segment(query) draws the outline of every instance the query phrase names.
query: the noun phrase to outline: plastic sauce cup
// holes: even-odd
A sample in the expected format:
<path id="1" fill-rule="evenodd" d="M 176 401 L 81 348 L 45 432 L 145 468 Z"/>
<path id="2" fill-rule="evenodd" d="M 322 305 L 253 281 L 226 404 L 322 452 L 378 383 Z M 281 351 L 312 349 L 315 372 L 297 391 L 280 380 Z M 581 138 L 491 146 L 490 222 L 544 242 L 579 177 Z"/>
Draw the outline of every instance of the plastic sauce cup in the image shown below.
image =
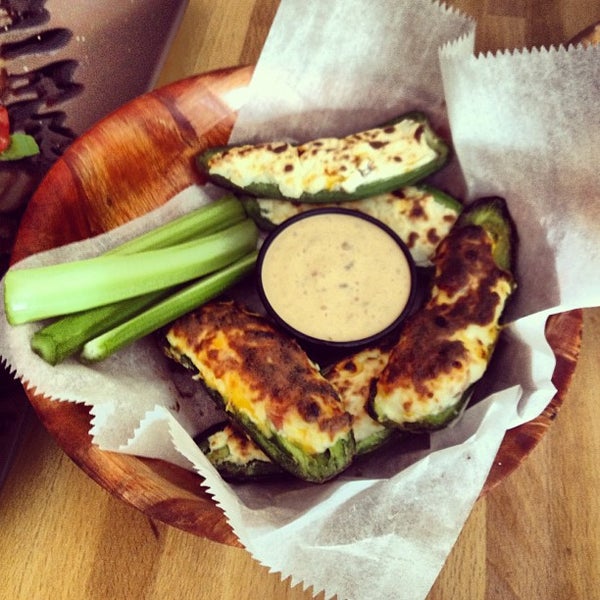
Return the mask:
<path id="1" fill-rule="evenodd" d="M 406 245 L 390 228 L 373 217 L 344 208 L 316 208 L 287 220 L 268 235 L 260 249 L 257 264 L 258 292 L 268 314 L 284 329 L 301 341 L 314 345 L 341 349 L 372 344 L 394 330 L 411 311 L 416 295 L 416 271 L 414 262 Z"/>

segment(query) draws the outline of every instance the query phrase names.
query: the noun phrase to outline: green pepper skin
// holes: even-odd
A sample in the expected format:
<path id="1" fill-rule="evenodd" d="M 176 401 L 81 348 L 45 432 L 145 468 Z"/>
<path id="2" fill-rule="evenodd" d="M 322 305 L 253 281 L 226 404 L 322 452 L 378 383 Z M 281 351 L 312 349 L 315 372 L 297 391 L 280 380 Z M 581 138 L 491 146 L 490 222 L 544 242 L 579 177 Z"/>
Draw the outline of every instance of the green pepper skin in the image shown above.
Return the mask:
<path id="1" fill-rule="evenodd" d="M 235 449 L 229 446 L 211 450 L 209 438 L 216 433 L 218 433 L 231 426 L 231 422 L 227 421 L 216 426 L 196 437 L 194 441 L 225 480 L 236 482 L 250 481 L 273 477 L 289 476 L 289 473 L 278 464 L 267 457 L 263 459 L 256 459 L 245 462 L 240 462 L 239 458 L 235 456 Z M 403 435 L 401 431 L 388 428 L 383 429 L 356 443 L 356 457 L 372 452 L 393 441 L 398 441 Z M 258 449 L 258 445 L 242 431 L 238 429 L 238 435 L 244 436 L 244 443 Z"/>
<path id="2" fill-rule="evenodd" d="M 306 481 L 320 483 L 337 475 L 351 463 L 355 453 L 355 442 L 352 430 L 352 416 L 343 409 L 336 391 L 297 343 L 272 325 L 265 317 L 234 302 L 222 300 L 208 303 L 175 321 L 164 334 L 163 348 L 166 355 L 192 370 L 196 379 L 235 425 L 251 438 L 264 454 L 286 471 Z"/>
<path id="3" fill-rule="evenodd" d="M 366 405 L 369 399 L 370 382 L 377 377 L 386 364 L 388 349 L 384 345 L 376 347 L 363 349 L 324 368 L 323 375 L 333 386 L 338 393 L 345 410 L 353 416 L 352 429 L 356 447 L 356 457 L 372 452 L 392 441 L 396 441 L 403 436 L 402 432 L 391 428 L 387 428 L 372 420 L 366 411 Z M 203 435 L 201 447 L 211 462 L 226 479 L 253 479 L 269 475 L 286 473 L 275 463 L 270 461 L 260 450 L 257 444 L 244 432 L 229 421 L 211 429 Z M 213 437 L 209 447 L 209 436 Z M 248 460 L 254 458 L 259 460 Z"/>
<path id="4" fill-rule="evenodd" d="M 391 431 L 401 434 L 418 434 L 429 433 L 447 428 L 460 419 L 467 407 L 472 397 L 475 386 L 470 386 L 460 397 L 456 402 L 439 413 L 431 414 L 414 422 L 406 421 L 400 424 L 380 418 L 380 421 Z M 376 418 L 377 414 L 373 413 L 373 417 Z"/>
<path id="5" fill-rule="evenodd" d="M 454 211 L 458 214 L 462 212 L 464 207 L 461 201 L 447 193 L 428 184 L 421 184 L 418 186 L 422 191 L 424 193 L 429 193 L 432 195 L 436 202 Z"/>
<path id="6" fill-rule="evenodd" d="M 368 410 L 372 417 L 384 425 L 412 432 L 430 431 L 443 428 L 460 418 L 469 401 L 476 383 L 483 375 L 492 356 L 502 328 L 501 319 L 504 308 L 516 288 L 514 272 L 518 239 L 516 229 L 503 198 L 491 197 L 474 201 L 462 213 L 445 243 L 442 262 L 433 260 L 436 268 L 428 302 L 405 323 L 397 347 L 391 351 L 389 362 L 380 379 L 372 384 Z M 446 297 L 445 293 L 454 289 L 458 291 Z M 470 290 L 462 295 L 457 292 L 461 289 Z M 462 392 L 456 387 L 464 384 Z"/>
<path id="7" fill-rule="evenodd" d="M 289 442 L 285 438 L 274 433 L 269 437 L 265 436 L 251 419 L 247 418 L 243 413 L 233 410 L 219 392 L 207 386 L 199 375 L 195 366 L 188 360 L 183 360 L 177 356 L 178 361 L 184 366 L 191 369 L 196 373 L 196 377 L 204 386 L 207 393 L 221 409 L 225 411 L 233 423 L 247 435 L 273 462 L 275 466 L 274 471 L 285 471 L 305 481 L 315 483 L 322 483 L 336 476 L 348 467 L 353 460 L 356 453 L 356 444 L 351 429 L 348 435 L 339 439 L 335 444 L 322 453 L 318 454 L 307 454 L 299 447 Z M 253 472 L 259 465 L 255 464 L 251 467 L 246 469 L 232 469 L 230 462 L 226 465 L 222 463 L 219 469 L 229 473 L 233 477 L 239 478 L 256 476 Z M 273 468 L 266 465 L 260 465 L 260 475 L 270 474 Z M 165 348 L 166 352 L 173 358 L 170 348 Z"/>
<path id="8" fill-rule="evenodd" d="M 493 238 L 495 242 L 494 253 L 494 259 L 498 267 L 514 275 L 518 245 L 518 239 L 515 225 L 509 213 L 505 200 L 500 197 L 486 197 L 475 201 L 470 205 L 468 210 L 464 211 L 459 218 L 455 226 L 462 227 L 469 225 L 475 225 L 483 227 Z"/>
<path id="9" fill-rule="evenodd" d="M 230 447 L 211 450 L 209 443 L 209 436 L 231 425 L 230 421 L 219 425 L 195 439 L 196 443 L 212 464 L 225 479 L 233 481 L 246 481 L 275 476 L 282 476 L 289 474 L 279 464 L 269 459 L 263 460 L 253 460 L 243 463 L 236 458 L 234 449 Z M 397 440 L 402 436 L 402 432 L 389 428 L 384 428 L 356 443 L 355 453 L 356 457 L 375 451 L 393 440 Z M 258 449 L 259 447 L 252 439 L 240 430 L 239 435 L 245 436 L 245 443 L 251 445 Z"/>
<path id="10" fill-rule="evenodd" d="M 323 371 L 324 377 L 331 383 L 338 393 L 345 410 L 353 416 L 352 428 L 356 445 L 356 456 L 372 452 L 401 435 L 399 431 L 385 427 L 371 418 L 367 410 L 367 406 L 370 396 L 371 382 L 377 379 L 387 363 L 389 353 L 389 349 L 384 341 L 378 346 L 364 348 L 325 367 Z"/>
<path id="11" fill-rule="evenodd" d="M 430 196 L 434 202 L 455 213 L 457 218 L 463 209 L 463 205 L 459 200 L 432 186 L 420 183 L 414 186 L 405 186 L 397 190 L 368 198 L 364 198 L 357 201 L 346 201 L 327 204 L 302 203 L 294 201 L 260 198 L 243 195 L 239 197 L 242 202 L 248 216 L 254 220 L 258 227 L 264 231 L 269 232 L 273 230 L 288 218 L 309 210 L 326 206 L 337 207 L 345 207 L 380 218 L 379 215 L 372 214 L 368 207 L 369 201 L 377 202 L 378 201 L 385 202 L 387 197 L 396 195 L 400 197 L 404 191 L 419 192 L 422 197 Z M 266 201 L 287 202 L 289 206 L 289 215 L 285 218 L 276 219 L 266 211 L 262 204 Z M 381 218 L 388 226 L 393 227 L 387 220 Z"/>
<path id="12" fill-rule="evenodd" d="M 418 267 L 429 267 L 439 241 L 446 236 L 463 209 L 462 203 L 448 194 L 429 185 L 420 184 L 413 186 L 406 186 L 395 191 L 360 200 L 321 204 L 296 202 L 276 199 L 256 198 L 248 196 L 240 198 L 248 214 L 263 231 L 270 232 L 287 220 L 299 214 L 322 207 L 339 207 L 356 211 L 370 216 L 382 222 L 395 232 L 407 246 Z"/>
<path id="13" fill-rule="evenodd" d="M 292 198 L 284 195 L 276 184 L 259 182 L 240 187 L 224 177 L 210 172 L 209 163 L 214 156 L 235 147 L 231 145 L 210 148 L 196 157 L 196 163 L 200 172 L 214 183 L 221 186 L 239 193 L 256 197 L 290 200 L 301 202 L 320 203 L 336 202 L 362 199 L 389 192 L 404 186 L 413 185 L 439 170 L 447 163 L 450 153 L 449 145 L 433 130 L 429 121 L 425 114 L 417 111 L 413 111 L 383 124 L 380 128 L 390 127 L 408 119 L 418 122 L 422 128 L 422 133 L 431 149 L 435 151 L 435 156 L 431 161 L 412 170 L 394 176 L 360 185 L 352 192 L 335 189 L 326 189 L 314 193 L 304 192 L 300 196 Z"/>
<path id="14" fill-rule="evenodd" d="M 226 480 L 237 481 L 243 481 L 274 476 L 281 476 L 287 473 L 261 452 L 257 452 L 259 447 L 243 432 L 237 428 L 233 427 L 230 420 L 216 425 L 195 438 L 196 443 L 211 463 Z M 211 438 L 221 435 L 227 439 L 225 444 L 218 447 L 211 446 Z M 235 456 L 240 447 L 248 449 L 247 453 L 257 456 L 248 460 L 242 456 Z"/>
<path id="15" fill-rule="evenodd" d="M 398 441 L 404 433 L 396 429 L 384 427 L 383 429 L 376 433 L 374 433 L 358 442 L 357 441 L 356 454 L 357 457 L 371 453 L 394 441 Z"/>
<path id="16" fill-rule="evenodd" d="M 336 476 L 350 465 L 356 453 L 356 446 L 354 438 L 351 432 L 348 436 L 341 438 L 325 452 L 318 454 L 307 454 L 295 445 L 288 442 L 285 438 L 274 433 L 269 437 L 264 435 L 251 419 L 247 418 L 244 414 L 230 409 L 220 394 L 215 390 L 206 387 L 208 393 L 221 408 L 227 411 L 228 415 L 237 426 L 241 429 L 270 457 L 272 461 L 282 469 L 305 481 L 315 483 L 322 483 Z"/>
<path id="17" fill-rule="evenodd" d="M 251 465 L 238 468 L 233 465 L 224 454 L 214 456 L 212 461 L 216 468 L 231 477 L 238 479 L 287 472 L 307 482 L 322 483 L 336 476 L 350 465 L 356 455 L 356 445 L 352 431 L 321 454 L 307 454 L 300 448 L 275 433 L 268 437 L 263 434 L 253 421 L 240 412 L 231 409 L 219 392 L 207 386 L 190 361 L 177 357 L 178 362 L 196 373 L 196 377 L 203 385 L 207 393 L 221 409 L 225 410 L 233 423 L 242 431 L 270 458 L 274 465 L 260 464 L 256 461 Z M 165 351 L 171 358 L 175 358 L 170 349 L 165 347 Z"/>
<path id="18" fill-rule="evenodd" d="M 240 195 L 239 197 L 243 204 L 247 215 L 252 219 L 260 229 L 266 232 L 271 232 L 280 224 L 267 217 L 261 207 L 261 198 L 245 195 Z M 299 203 L 289 201 L 291 206 L 297 206 Z M 285 202 L 283 199 L 278 201 Z"/>

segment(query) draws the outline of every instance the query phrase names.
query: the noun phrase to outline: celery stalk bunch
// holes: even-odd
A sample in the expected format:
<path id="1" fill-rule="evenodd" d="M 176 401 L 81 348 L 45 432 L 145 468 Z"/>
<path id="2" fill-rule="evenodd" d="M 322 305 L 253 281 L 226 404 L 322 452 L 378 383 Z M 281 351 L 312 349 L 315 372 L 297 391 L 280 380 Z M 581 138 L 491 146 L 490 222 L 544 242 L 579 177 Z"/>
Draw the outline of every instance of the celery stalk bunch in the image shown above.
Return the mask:
<path id="1" fill-rule="evenodd" d="M 102 360 L 126 345 L 154 331 L 220 294 L 250 273 L 255 264 L 258 230 L 255 224 L 246 214 L 242 204 L 235 196 L 228 195 L 133 239 L 97 257 L 39 267 L 10 269 L 5 278 L 5 309 L 8 321 L 12 325 L 58 318 L 37 331 L 31 341 L 31 348 L 50 364 L 57 364 L 77 352 L 84 361 Z"/>

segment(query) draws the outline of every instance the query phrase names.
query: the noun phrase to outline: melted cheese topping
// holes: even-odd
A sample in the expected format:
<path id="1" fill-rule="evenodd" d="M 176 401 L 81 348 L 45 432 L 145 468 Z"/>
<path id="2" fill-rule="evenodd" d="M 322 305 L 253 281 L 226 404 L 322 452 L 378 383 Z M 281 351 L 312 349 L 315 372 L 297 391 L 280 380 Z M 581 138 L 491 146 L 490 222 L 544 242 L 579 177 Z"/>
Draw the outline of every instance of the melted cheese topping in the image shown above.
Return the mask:
<path id="1" fill-rule="evenodd" d="M 408 186 L 396 192 L 384 194 L 361 200 L 332 203 L 319 203 L 318 207 L 313 203 L 293 203 L 285 200 L 257 199 L 261 215 L 277 226 L 297 214 L 324 207 L 342 207 L 366 214 L 379 220 L 392 229 L 408 247 L 417 266 L 431 266 L 431 260 L 439 243 L 449 232 L 458 217 L 457 211 L 439 201 L 429 192 L 413 186 Z"/>
<path id="2" fill-rule="evenodd" d="M 326 377 L 337 390 L 346 410 L 353 415 L 353 431 L 357 446 L 373 435 L 379 433 L 386 428 L 371 417 L 366 409 L 370 394 L 371 384 L 379 375 L 387 363 L 388 353 L 378 348 L 370 348 L 361 351 L 337 363 L 326 373 Z"/>
<path id="3" fill-rule="evenodd" d="M 379 406 L 385 403 L 385 416 L 396 423 L 415 422 L 440 413 L 456 404 L 468 388 L 483 376 L 487 368 L 491 352 L 497 340 L 501 328 L 494 322 L 484 326 L 472 324 L 455 332 L 447 341 L 459 344 L 464 350 L 465 359 L 459 362 L 449 371 L 437 373 L 435 377 L 421 382 L 416 386 L 409 383 L 390 389 L 376 400 Z M 503 308 L 504 302 L 510 293 L 504 282 L 499 283 L 497 291 L 505 299 L 499 302 L 496 311 L 498 319 Z"/>
<path id="4" fill-rule="evenodd" d="M 227 452 L 227 462 L 239 465 L 246 465 L 254 461 L 270 462 L 269 458 L 251 439 L 235 430 L 230 426 L 225 426 L 224 428 L 212 434 L 208 438 L 209 452 L 217 456 L 223 451 Z"/>
<path id="5" fill-rule="evenodd" d="M 480 228 L 465 228 L 443 241 L 431 301 L 404 326 L 401 338 L 391 353 L 388 364 L 378 382 L 374 403 L 375 410 L 380 417 L 397 423 L 416 422 L 441 413 L 456 404 L 466 390 L 483 376 L 500 332 L 499 320 L 507 300 L 513 289 L 511 277 L 496 267 L 491 254 L 492 239 Z"/>
<path id="6" fill-rule="evenodd" d="M 234 416 L 242 415 L 251 421 L 265 437 L 280 436 L 309 454 L 318 454 L 324 452 L 341 438 L 349 437 L 351 430 L 351 417 L 344 409 L 335 390 L 323 377 L 299 346 L 273 328 L 265 319 L 247 311 L 230 302 L 208 303 L 197 311 L 176 321 L 167 333 L 171 353 L 175 358 L 185 356 L 198 371 L 198 376 L 208 388 L 219 393 L 228 412 Z"/>
<path id="7" fill-rule="evenodd" d="M 236 146 L 213 155 L 208 163 L 209 174 L 223 177 L 239 187 L 245 187 L 256 183 L 276 185 L 283 196 L 289 198 L 299 198 L 303 193 L 314 194 L 324 190 L 352 193 L 359 187 L 367 184 L 396 177 L 427 164 L 436 158 L 437 154 L 429 145 L 423 131 L 423 124 L 406 118 L 393 126 L 372 129 L 343 138 L 322 138 L 297 146 L 283 142 Z"/>

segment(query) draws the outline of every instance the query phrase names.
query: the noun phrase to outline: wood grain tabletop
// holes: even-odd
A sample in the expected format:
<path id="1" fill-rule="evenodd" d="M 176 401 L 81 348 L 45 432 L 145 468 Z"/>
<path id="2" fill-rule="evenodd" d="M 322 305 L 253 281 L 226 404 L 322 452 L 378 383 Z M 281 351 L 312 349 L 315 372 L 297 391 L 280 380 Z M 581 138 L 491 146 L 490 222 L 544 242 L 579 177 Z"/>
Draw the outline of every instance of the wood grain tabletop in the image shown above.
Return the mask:
<path id="1" fill-rule="evenodd" d="M 31 413 L 26 435 L 0 495 L 0 599 L 29 600 L 63 599 L 84 600 L 124 599 L 131 600 L 212 600 L 223 599 L 308 600 L 313 593 L 293 587 L 255 562 L 245 550 L 202 539 L 150 518 L 104 490 L 69 459 Z M 596 416 L 600 403 L 600 309 L 585 310 L 582 349 L 573 381 L 552 427 L 522 466 L 478 502 L 430 593 L 427 600 L 600 600 L 600 419 Z M 217 68 L 256 62 L 278 5 L 278 0 L 191 0 L 167 57 L 157 85 Z M 600 19 L 600 5 L 597 0 L 519 0 L 454 0 L 451 4 L 477 19 L 477 50 L 489 51 L 556 44 L 570 39 L 580 31 Z"/>

